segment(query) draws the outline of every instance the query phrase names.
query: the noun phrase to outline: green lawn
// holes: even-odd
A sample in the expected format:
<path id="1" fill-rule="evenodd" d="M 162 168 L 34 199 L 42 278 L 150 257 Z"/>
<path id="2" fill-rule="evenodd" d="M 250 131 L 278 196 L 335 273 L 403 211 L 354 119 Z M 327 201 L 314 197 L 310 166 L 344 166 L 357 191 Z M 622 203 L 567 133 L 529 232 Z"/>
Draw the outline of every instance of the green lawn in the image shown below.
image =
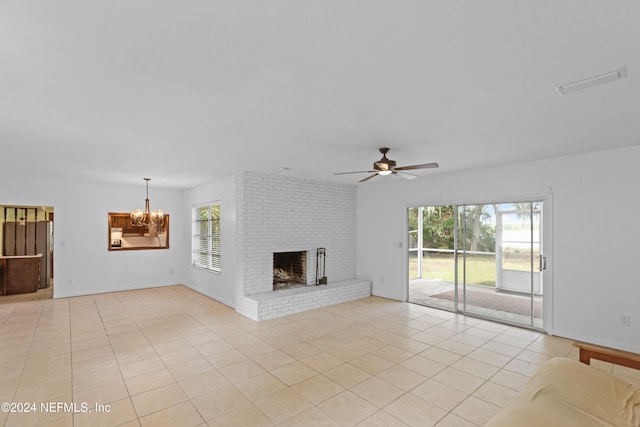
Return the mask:
<path id="1" fill-rule="evenodd" d="M 468 255 L 466 261 L 466 283 L 490 286 L 495 286 L 496 276 L 495 255 Z M 423 278 L 427 278 L 453 282 L 454 280 L 454 267 L 453 254 L 425 254 L 423 261 Z M 525 271 L 530 271 L 531 266 L 529 253 L 512 253 L 505 253 L 504 268 Z M 409 279 L 418 277 L 417 258 L 415 252 L 410 254 L 409 265 Z M 458 268 L 458 279 L 462 283 L 463 266 L 461 257 Z"/>

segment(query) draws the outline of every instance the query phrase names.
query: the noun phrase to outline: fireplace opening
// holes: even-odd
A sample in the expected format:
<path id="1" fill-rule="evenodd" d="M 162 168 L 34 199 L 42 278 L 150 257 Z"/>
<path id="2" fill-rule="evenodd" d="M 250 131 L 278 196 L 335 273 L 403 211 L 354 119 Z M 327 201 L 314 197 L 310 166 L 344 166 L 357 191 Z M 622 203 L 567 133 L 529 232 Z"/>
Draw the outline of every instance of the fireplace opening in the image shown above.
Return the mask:
<path id="1" fill-rule="evenodd" d="M 299 251 L 297 252 L 282 252 L 273 254 L 273 290 L 277 290 L 301 286 L 305 286 L 307 281 L 306 273 L 307 261 L 307 251 Z"/>

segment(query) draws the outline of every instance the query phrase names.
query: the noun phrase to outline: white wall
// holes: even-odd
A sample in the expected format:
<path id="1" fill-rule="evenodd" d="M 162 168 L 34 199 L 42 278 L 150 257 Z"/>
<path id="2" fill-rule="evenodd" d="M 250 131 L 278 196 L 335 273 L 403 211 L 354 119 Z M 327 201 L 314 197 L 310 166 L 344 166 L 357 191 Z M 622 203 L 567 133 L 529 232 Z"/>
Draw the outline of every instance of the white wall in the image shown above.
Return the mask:
<path id="1" fill-rule="evenodd" d="M 185 252 L 182 261 L 185 267 L 185 285 L 199 292 L 209 296 L 231 307 L 235 307 L 235 295 L 234 291 L 237 271 L 236 258 L 236 177 L 232 176 L 227 178 L 196 187 L 184 192 L 184 204 L 183 208 L 184 228 L 189 235 Z M 191 244 L 190 240 L 192 213 L 192 207 L 206 202 L 219 202 L 221 206 L 221 269 L 220 273 L 208 271 L 203 269 L 196 268 L 191 265 Z"/>
<path id="2" fill-rule="evenodd" d="M 139 186 L 116 186 L 100 185 L 78 182 L 32 181 L 22 177 L 13 181 L 3 181 L 0 196 L 0 205 L 54 206 L 54 297 L 61 297 L 176 284 L 181 282 L 183 270 L 179 255 L 184 252 L 185 242 L 182 230 L 182 195 L 180 191 L 150 188 L 151 208 L 161 208 L 171 216 L 170 249 L 164 250 L 108 251 L 108 212 L 127 212 L 137 207 L 144 208 L 145 188 L 142 179 Z"/>
<path id="3" fill-rule="evenodd" d="M 633 351 L 640 353 L 640 272 L 638 268 L 640 229 L 637 225 L 640 206 L 638 187 L 640 183 L 640 147 L 629 148 L 487 169 L 424 177 L 411 181 L 387 181 L 358 186 L 357 257 L 357 278 L 373 281 L 373 295 L 400 300 L 407 300 L 406 234 L 406 208 L 410 206 L 508 201 L 514 199 L 546 197 L 549 202 L 552 227 L 547 233 L 549 273 L 545 280 L 545 303 L 551 301 L 551 323 L 546 325 L 548 331 L 553 334 Z M 620 326 L 620 314 L 631 314 L 631 327 Z"/>

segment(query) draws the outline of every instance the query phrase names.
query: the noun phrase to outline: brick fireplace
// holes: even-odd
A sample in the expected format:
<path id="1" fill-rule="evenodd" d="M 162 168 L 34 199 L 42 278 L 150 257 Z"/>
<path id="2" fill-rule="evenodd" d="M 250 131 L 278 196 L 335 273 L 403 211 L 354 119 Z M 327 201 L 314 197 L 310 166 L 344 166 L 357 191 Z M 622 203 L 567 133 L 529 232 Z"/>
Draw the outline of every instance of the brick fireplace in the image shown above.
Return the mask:
<path id="1" fill-rule="evenodd" d="M 249 172 L 243 172 L 236 176 L 236 249 L 236 261 L 239 268 L 236 278 L 235 295 L 235 310 L 255 320 L 263 320 L 364 297 L 370 295 L 370 282 L 356 280 L 356 186 L 341 185 Z M 318 248 L 326 248 L 326 275 L 329 281 L 327 285 L 315 286 L 316 253 Z M 296 255 L 297 260 L 291 261 L 292 250 L 305 255 Z M 293 287 L 285 287 L 284 282 L 296 283 Z M 289 280 L 291 275 L 298 276 L 295 280 Z"/>
<path id="2" fill-rule="evenodd" d="M 293 252 L 279 252 L 273 253 L 273 291 L 307 285 L 307 251 L 295 251 Z"/>

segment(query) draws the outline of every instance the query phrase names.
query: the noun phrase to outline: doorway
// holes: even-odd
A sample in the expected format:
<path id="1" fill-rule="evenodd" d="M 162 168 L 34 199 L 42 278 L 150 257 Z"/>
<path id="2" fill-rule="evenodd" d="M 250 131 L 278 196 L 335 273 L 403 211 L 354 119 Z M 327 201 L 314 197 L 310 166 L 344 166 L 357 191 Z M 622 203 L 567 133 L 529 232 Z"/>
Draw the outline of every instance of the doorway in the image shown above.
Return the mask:
<path id="1" fill-rule="evenodd" d="M 409 302 L 459 313 L 539 330 L 543 329 L 543 271 L 546 267 L 546 260 L 543 255 L 543 201 L 493 203 L 466 205 L 419 206 L 408 208 L 409 237 L 408 241 L 409 279 Z"/>
<path id="2" fill-rule="evenodd" d="M 0 303 L 5 302 L 26 301 L 53 298 L 53 230 L 54 216 L 53 207 L 31 206 L 14 206 L 0 205 L 0 285 Z"/>

